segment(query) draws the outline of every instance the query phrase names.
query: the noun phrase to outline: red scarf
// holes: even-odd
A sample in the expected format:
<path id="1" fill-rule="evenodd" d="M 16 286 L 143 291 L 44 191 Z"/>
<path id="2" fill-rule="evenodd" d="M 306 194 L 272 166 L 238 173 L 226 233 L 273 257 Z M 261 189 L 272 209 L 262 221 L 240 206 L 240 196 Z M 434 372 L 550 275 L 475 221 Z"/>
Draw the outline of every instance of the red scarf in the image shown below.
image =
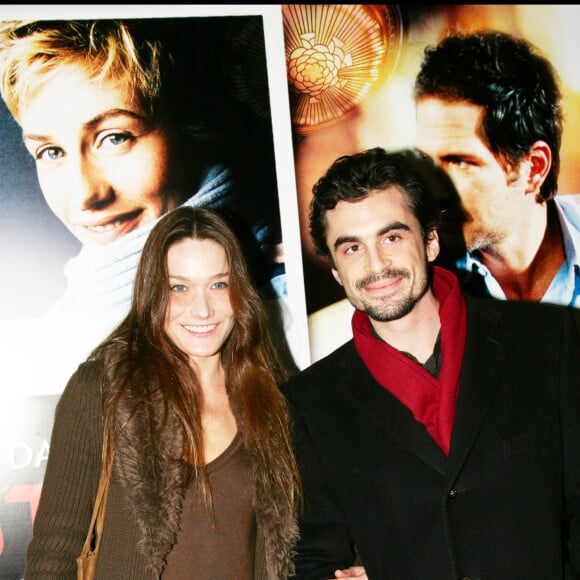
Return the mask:
<path id="1" fill-rule="evenodd" d="M 461 368 L 465 346 L 467 322 L 465 302 L 457 278 L 449 271 L 434 265 L 433 291 L 439 302 L 439 313 L 441 325 L 441 367 L 438 379 L 416 362 L 377 337 L 372 332 L 367 314 L 357 310 L 353 314 L 352 323 L 354 343 L 358 353 L 376 381 L 389 391 L 411 410 L 415 419 L 424 425 L 427 431 L 447 456 L 449 452 Z"/>

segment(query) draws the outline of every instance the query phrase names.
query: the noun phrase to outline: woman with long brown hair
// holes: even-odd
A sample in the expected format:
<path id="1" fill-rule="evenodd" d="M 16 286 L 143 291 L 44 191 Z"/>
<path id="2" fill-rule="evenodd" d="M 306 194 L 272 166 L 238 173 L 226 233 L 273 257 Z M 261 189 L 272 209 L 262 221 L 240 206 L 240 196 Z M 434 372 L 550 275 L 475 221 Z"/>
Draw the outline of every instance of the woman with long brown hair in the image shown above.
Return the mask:
<path id="1" fill-rule="evenodd" d="M 168 212 L 153 229 L 145 245 L 137 270 L 131 308 L 125 319 L 74 373 L 58 403 L 42 495 L 26 560 L 25 579 L 76 578 L 76 563 L 88 527 L 100 472 L 103 433 L 111 433 L 115 454 L 97 571 L 97 578 L 150 579 L 225 578 L 270 579 L 292 576 L 291 554 L 298 534 L 296 514 L 302 492 L 293 452 L 287 410 L 277 385 L 288 376 L 269 335 L 267 318 L 261 301 L 253 285 L 238 241 L 225 219 L 212 209 L 183 207 Z"/>

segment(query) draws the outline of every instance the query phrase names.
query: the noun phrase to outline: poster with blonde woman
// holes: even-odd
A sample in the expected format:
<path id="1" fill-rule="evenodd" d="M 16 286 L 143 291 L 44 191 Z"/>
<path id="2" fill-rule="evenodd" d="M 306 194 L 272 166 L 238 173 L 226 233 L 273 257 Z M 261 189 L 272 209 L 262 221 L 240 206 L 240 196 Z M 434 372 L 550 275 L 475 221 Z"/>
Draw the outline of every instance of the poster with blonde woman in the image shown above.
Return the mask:
<path id="1" fill-rule="evenodd" d="M 183 206 L 215 208 L 227 216 L 241 243 L 252 277 L 268 310 L 272 333 L 286 365 L 294 371 L 309 363 L 308 342 L 299 250 L 292 216 L 297 216 L 283 47 L 280 7 L 206 6 L 179 8 L 144 7 L 116 14 L 112 7 L 71 7 L 65 11 L 15 5 L 3 13 L 0 30 L 0 133 L 3 143 L 0 166 L 0 222 L 2 283 L 0 289 L 1 460 L 0 467 L 0 578 L 20 579 L 46 466 L 55 405 L 67 382 L 78 366 L 129 311 L 138 261 L 150 231 L 168 211 Z M 281 95 L 271 89 L 283 85 Z"/>

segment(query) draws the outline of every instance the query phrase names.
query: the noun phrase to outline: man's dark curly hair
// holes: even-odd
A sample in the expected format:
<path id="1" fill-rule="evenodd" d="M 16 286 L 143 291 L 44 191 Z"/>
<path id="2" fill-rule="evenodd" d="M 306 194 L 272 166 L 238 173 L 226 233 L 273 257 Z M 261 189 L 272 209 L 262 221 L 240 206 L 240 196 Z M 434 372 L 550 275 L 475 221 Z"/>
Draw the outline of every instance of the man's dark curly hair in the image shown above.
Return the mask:
<path id="1" fill-rule="evenodd" d="M 451 184 L 443 171 L 437 168 L 430 158 L 412 149 L 388 152 L 378 146 L 358 153 L 339 157 L 313 187 L 313 197 L 310 203 L 310 233 L 317 253 L 326 256 L 333 265 L 331 253 L 326 242 L 326 212 L 335 208 L 339 201 L 352 202 L 360 200 L 375 192 L 397 185 L 406 195 L 408 205 L 421 225 L 424 241 L 439 226 L 441 211 L 439 201 L 446 201 L 450 196 L 443 190 Z"/>
<path id="2" fill-rule="evenodd" d="M 414 95 L 416 102 L 426 97 L 434 97 L 452 101 L 465 101 L 484 107 L 483 134 L 492 153 L 515 167 L 536 141 L 543 140 L 549 145 L 552 155 L 551 168 L 541 188 L 538 201 L 546 201 L 556 195 L 560 161 L 559 155 L 563 125 L 563 118 L 558 75 L 549 61 L 531 44 L 525 40 L 499 31 L 481 31 L 473 34 L 454 33 L 445 38 L 437 45 L 426 47 L 422 64 L 414 85 Z"/>

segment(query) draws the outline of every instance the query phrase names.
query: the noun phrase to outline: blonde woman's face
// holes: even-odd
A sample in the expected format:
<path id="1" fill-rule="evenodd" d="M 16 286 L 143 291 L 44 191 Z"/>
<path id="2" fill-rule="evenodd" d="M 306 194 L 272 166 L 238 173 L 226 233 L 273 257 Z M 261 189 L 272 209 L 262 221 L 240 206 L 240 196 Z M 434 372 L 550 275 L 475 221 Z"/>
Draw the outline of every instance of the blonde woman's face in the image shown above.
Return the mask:
<path id="1" fill-rule="evenodd" d="M 35 160 L 40 185 L 49 207 L 73 234 L 85 245 L 104 245 L 151 222 L 183 201 L 184 191 L 176 161 L 178 144 L 171 129 L 153 121 L 131 100 L 129 92 L 119 85 L 95 84 L 80 68 L 71 66 L 63 69 L 44 83 L 28 100 L 22 109 L 20 121 L 26 147 Z"/>

